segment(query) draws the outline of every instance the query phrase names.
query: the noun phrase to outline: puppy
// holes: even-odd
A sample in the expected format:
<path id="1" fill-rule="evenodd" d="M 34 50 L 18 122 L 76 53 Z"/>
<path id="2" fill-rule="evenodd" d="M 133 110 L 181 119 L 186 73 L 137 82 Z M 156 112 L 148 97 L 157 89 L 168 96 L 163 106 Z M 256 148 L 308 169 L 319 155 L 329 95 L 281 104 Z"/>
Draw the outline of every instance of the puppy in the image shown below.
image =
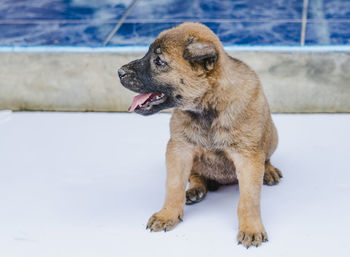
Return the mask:
<path id="1" fill-rule="evenodd" d="M 263 182 L 269 185 L 277 184 L 282 176 L 280 171 L 270 164 L 270 158 L 277 145 L 277 132 L 272 120 L 268 104 L 257 76 L 246 64 L 229 56 L 224 50 L 220 41 L 212 31 L 204 25 L 196 23 L 184 23 L 171 29 L 162 32 L 151 45 L 146 55 L 141 59 L 133 61 L 121 67 L 118 72 L 122 86 L 141 94 L 134 98 L 129 110 L 142 115 L 150 115 L 169 108 L 174 108 L 170 124 L 171 136 L 167 146 L 166 157 L 167 176 L 166 183 L 166 198 L 163 208 L 149 219 L 147 226 L 151 231 L 169 231 L 183 218 L 184 203 L 191 204 L 201 201 L 205 196 L 208 189 L 215 189 L 222 184 L 239 183 L 240 197 L 238 208 L 239 228 L 237 240 L 247 248 L 252 245 L 257 246 L 268 239 L 260 216 L 260 195 Z M 186 187 L 189 180 L 189 186 L 186 193 Z"/>

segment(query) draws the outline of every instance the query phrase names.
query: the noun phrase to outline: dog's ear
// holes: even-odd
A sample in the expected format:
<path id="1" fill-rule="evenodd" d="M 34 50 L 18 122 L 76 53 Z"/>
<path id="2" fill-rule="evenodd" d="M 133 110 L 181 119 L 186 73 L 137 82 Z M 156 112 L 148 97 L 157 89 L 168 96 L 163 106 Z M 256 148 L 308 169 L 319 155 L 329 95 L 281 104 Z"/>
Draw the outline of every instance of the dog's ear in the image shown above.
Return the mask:
<path id="1" fill-rule="evenodd" d="M 183 54 L 183 59 L 188 60 L 193 63 L 197 63 L 201 65 L 206 71 L 211 71 L 215 66 L 217 62 L 218 56 L 217 50 L 215 48 L 211 43 L 196 41 L 195 37 L 191 37 L 187 43 L 184 49 Z"/>

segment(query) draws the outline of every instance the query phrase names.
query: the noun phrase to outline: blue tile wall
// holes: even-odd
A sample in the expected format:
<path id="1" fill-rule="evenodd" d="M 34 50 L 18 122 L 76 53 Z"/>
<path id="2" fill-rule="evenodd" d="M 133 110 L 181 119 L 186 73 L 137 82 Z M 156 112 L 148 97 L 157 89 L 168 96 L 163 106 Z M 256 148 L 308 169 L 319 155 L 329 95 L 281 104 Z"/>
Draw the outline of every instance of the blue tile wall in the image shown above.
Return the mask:
<path id="1" fill-rule="evenodd" d="M 319 45 L 338 44 L 342 45 L 346 44 L 350 44 L 350 0 L 309 0 L 308 13 L 308 21 L 306 29 L 306 34 L 305 43 L 309 45 Z"/>
<path id="2" fill-rule="evenodd" d="M 73 23 L 31 23 L 27 24 L 0 24 L 0 45 L 12 46 L 10 45 L 19 46 L 23 45 L 25 46 L 48 45 L 64 45 L 87 46 L 98 46 L 104 41 L 114 26 L 113 24 Z"/>
<path id="3" fill-rule="evenodd" d="M 303 2 L 302 0 L 292 0 L 288 1 L 282 0 L 270 0 L 266 1 L 252 0 L 213 0 L 209 1 L 197 0 L 186 1 L 182 0 L 169 0 L 165 1 L 153 0 L 147 0 L 145 1 L 139 1 L 128 17 L 128 19 L 138 19 L 142 20 L 153 19 L 239 19 L 243 20 L 262 19 L 301 19 Z"/>
<path id="4" fill-rule="evenodd" d="M 224 44 L 234 44 L 249 45 L 253 44 L 260 45 L 272 44 L 295 45 L 299 44 L 301 27 L 301 23 L 287 22 L 221 22 L 202 22 L 216 33 Z M 163 22 L 161 23 L 124 23 L 121 27 L 116 35 L 111 39 L 110 44 L 113 45 L 139 45 L 150 44 L 162 30 L 170 28 L 179 23 Z"/>
<path id="5" fill-rule="evenodd" d="M 0 45 L 10 46 L 15 45 L 61 45 L 84 46 L 101 46 L 119 22 L 120 27 L 108 42 L 108 46 L 117 45 L 143 45 L 151 43 L 160 32 L 184 21 L 191 21 L 202 22 L 212 29 L 226 45 L 236 44 L 245 45 L 301 45 L 303 0 L 177 0 L 139 0 L 133 5 L 125 19 L 121 22 L 133 0 L 21 0 L 0 0 Z M 305 41 L 305 45 L 346 44 L 350 44 L 350 0 L 309 0 L 309 5 L 306 11 L 307 15 Z"/>
<path id="6" fill-rule="evenodd" d="M 350 45 L 350 22 L 328 22 L 328 26 L 324 26 L 322 23 L 316 22 L 309 22 L 307 27 L 306 34 L 306 44 L 311 45 Z"/>
<path id="7" fill-rule="evenodd" d="M 321 15 L 323 15 L 325 19 L 350 19 L 350 1 L 348 0 L 309 0 L 309 13 L 308 18 L 313 19 L 311 18 L 316 18 L 317 14 L 311 9 L 319 9 L 315 11 L 321 13 Z"/>
<path id="8" fill-rule="evenodd" d="M 23 19 L 28 21 L 36 19 L 43 20 L 61 20 L 61 21 L 73 19 L 74 20 L 93 20 L 100 19 L 104 20 L 113 19 L 120 19 L 127 7 L 131 4 L 132 0 L 114 1 L 116 0 L 40 0 L 0 0 L 0 20 L 19 20 Z"/>

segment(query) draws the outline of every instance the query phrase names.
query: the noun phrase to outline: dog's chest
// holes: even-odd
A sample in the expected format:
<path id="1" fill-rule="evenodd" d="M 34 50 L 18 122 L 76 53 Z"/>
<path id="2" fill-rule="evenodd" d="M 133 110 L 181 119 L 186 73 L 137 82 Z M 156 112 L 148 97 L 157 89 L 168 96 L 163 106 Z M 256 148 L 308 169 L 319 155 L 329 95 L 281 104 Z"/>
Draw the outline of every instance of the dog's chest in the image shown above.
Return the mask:
<path id="1" fill-rule="evenodd" d="M 186 140 L 190 143 L 195 145 L 209 150 L 214 149 L 221 149 L 226 147 L 232 144 L 231 136 L 230 131 L 222 126 L 218 123 L 217 118 L 203 117 L 194 117 L 190 115 L 185 120 L 183 124 L 183 134 Z"/>

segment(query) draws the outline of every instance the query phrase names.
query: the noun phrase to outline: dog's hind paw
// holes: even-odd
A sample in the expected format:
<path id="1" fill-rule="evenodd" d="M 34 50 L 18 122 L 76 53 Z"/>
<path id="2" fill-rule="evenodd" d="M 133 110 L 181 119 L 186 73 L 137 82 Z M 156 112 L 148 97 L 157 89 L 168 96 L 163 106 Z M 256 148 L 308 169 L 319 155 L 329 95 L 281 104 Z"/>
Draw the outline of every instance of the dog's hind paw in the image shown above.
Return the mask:
<path id="1" fill-rule="evenodd" d="M 186 191 L 186 203 L 187 205 L 191 205 L 199 202 L 205 198 L 206 194 L 206 188 L 202 186 L 197 187 L 191 188 Z"/>
<path id="2" fill-rule="evenodd" d="M 279 183 L 280 179 L 283 177 L 281 171 L 270 164 L 269 160 L 265 165 L 265 170 L 264 177 L 263 182 L 264 180 L 264 184 L 269 185 L 274 185 L 278 183 Z"/>

